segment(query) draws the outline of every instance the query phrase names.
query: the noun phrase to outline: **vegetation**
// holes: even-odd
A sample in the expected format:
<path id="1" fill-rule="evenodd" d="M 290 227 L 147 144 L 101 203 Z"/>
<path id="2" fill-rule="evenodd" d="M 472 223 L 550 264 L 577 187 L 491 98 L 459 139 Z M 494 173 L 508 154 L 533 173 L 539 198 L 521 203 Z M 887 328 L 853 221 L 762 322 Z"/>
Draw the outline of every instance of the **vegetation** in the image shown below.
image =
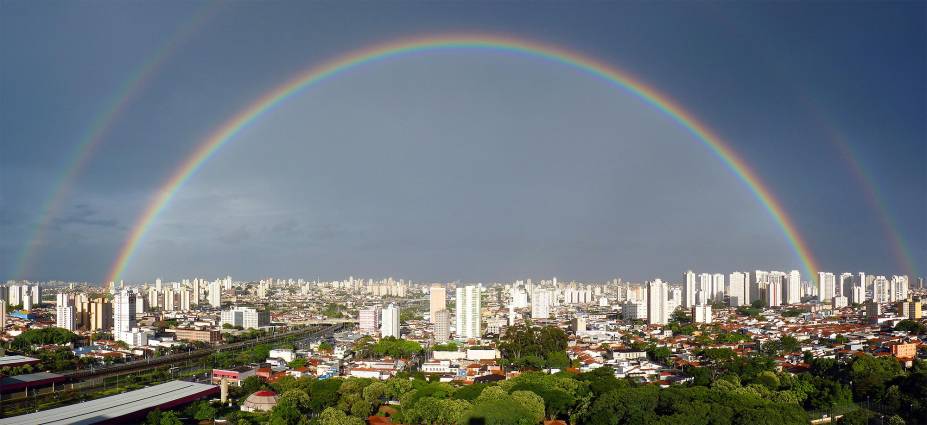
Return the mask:
<path id="1" fill-rule="evenodd" d="M 927 326 L 923 323 L 913 320 L 907 319 L 901 321 L 896 325 L 895 330 L 900 331 L 911 333 L 917 335 L 922 335 L 927 334 Z"/>
<path id="2" fill-rule="evenodd" d="M 328 318 L 341 318 L 345 316 L 343 316 L 344 306 L 340 304 L 334 303 L 328 303 L 322 311 L 321 314 Z"/>
<path id="3" fill-rule="evenodd" d="M 354 349 L 356 356 L 360 358 L 372 358 L 388 356 L 395 358 L 407 358 L 422 352 L 423 348 L 418 342 L 391 337 L 383 338 L 378 341 L 374 342 L 373 338 L 367 336 L 359 339 L 355 342 Z"/>
<path id="4" fill-rule="evenodd" d="M 54 327 L 49 328 L 35 329 L 30 329 L 15 337 L 11 344 L 11 347 L 18 350 L 31 350 L 33 346 L 38 345 L 54 344 L 61 345 L 72 343 L 78 339 L 77 335 L 65 329 Z"/>
<path id="5" fill-rule="evenodd" d="M 565 352 L 567 345 L 567 336 L 563 330 L 555 326 L 536 327 L 529 324 L 523 324 L 509 327 L 498 343 L 505 364 L 518 369 L 535 370 L 546 368 L 564 368 L 569 366 L 569 360 Z"/>
<path id="6" fill-rule="evenodd" d="M 432 348 L 433 351 L 458 351 L 459 347 L 458 346 L 455 342 L 452 341 L 447 343 L 434 345 Z"/>

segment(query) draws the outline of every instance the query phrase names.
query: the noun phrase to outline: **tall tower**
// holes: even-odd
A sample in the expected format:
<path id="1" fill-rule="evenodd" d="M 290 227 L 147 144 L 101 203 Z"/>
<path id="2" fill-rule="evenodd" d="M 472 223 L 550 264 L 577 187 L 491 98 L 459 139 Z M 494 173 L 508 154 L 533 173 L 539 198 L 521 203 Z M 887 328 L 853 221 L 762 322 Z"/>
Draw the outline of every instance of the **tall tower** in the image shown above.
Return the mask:
<path id="1" fill-rule="evenodd" d="M 480 295 L 480 288 L 477 286 L 469 285 L 464 287 L 458 287 L 456 290 L 456 333 L 458 339 L 481 338 Z"/>
<path id="2" fill-rule="evenodd" d="M 435 316 L 438 311 L 446 309 L 446 290 L 444 286 L 434 285 L 430 287 L 430 300 L 429 309 L 430 319 L 432 323 L 435 323 Z"/>
<path id="3" fill-rule="evenodd" d="M 683 306 L 687 309 L 695 305 L 696 285 L 696 274 L 690 270 L 683 274 L 683 299 L 684 303 Z"/>
<path id="4" fill-rule="evenodd" d="M 400 309 L 393 304 L 389 304 L 386 308 L 382 310 L 381 331 L 381 338 L 389 337 L 400 338 Z"/>
<path id="5" fill-rule="evenodd" d="M 667 284 L 659 279 L 651 281 L 647 283 L 647 311 L 649 324 L 664 324 L 668 323 L 670 314 L 668 310 L 668 293 Z"/>

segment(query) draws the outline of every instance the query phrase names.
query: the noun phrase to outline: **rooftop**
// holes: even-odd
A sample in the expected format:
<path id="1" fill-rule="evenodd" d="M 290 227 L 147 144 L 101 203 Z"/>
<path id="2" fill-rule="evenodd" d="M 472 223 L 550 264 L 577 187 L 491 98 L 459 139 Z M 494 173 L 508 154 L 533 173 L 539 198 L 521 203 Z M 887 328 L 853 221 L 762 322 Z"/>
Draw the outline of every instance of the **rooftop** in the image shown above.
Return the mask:
<path id="1" fill-rule="evenodd" d="M 218 386 L 182 381 L 172 381 L 166 383 L 99 399 L 30 414 L 0 419 L 0 425 L 79 424 L 90 424 L 113 420 L 161 406 L 193 399 L 218 391 Z"/>
<path id="2" fill-rule="evenodd" d="M 10 355 L 8 356 L 0 356 L 0 367 L 9 366 L 13 366 L 21 364 L 26 363 L 38 362 L 40 359 L 18 355 Z"/>

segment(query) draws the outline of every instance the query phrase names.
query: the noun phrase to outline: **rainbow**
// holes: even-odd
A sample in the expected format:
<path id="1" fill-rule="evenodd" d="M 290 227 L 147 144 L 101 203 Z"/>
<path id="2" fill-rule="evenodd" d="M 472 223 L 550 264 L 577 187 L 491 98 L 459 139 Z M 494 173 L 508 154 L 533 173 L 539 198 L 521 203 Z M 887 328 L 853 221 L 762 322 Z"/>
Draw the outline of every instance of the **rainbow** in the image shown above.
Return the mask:
<path id="1" fill-rule="evenodd" d="M 867 202 L 876 213 L 883 231 L 888 237 L 887 242 L 893 252 L 896 263 L 907 274 L 912 277 L 917 276 L 917 270 L 906 243 L 900 233 L 891 213 L 887 207 L 888 203 L 884 202 L 876 187 L 873 176 L 866 170 L 858 156 L 853 151 L 844 133 L 835 126 L 826 125 L 822 127 L 827 134 L 828 138 L 848 165 L 850 170 L 862 189 Z"/>
<path id="2" fill-rule="evenodd" d="M 77 177 L 83 172 L 97 148 L 107 136 L 118 119 L 138 95 L 149 83 L 168 57 L 207 20 L 213 15 L 217 8 L 218 3 L 210 2 L 190 17 L 143 62 L 124 80 L 107 100 L 103 109 L 93 120 L 91 125 L 75 146 L 68 158 L 74 158 L 64 168 L 58 179 L 52 186 L 49 197 L 42 203 L 34 226 L 13 266 L 14 279 L 22 278 L 31 270 L 34 259 L 45 239 L 46 232 L 54 217 L 58 215 Z"/>
<path id="3" fill-rule="evenodd" d="M 719 158 L 738 178 L 744 182 L 782 230 L 787 240 L 802 263 L 805 273 L 815 280 L 818 268 L 810 250 L 781 204 L 748 166 L 745 161 L 706 126 L 669 98 L 626 73 L 602 62 L 555 46 L 515 38 L 485 35 L 450 35 L 406 39 L 378 45 L 353 52 L 308 69 L 268 92 L 225 122 L 207 137 L 166 180 L 134 224 L 108 274 L 106 281 L 118 281 L 143 237 L 155 219 L 185 182 L 221 147 L 236 137 L 240 132 L 275 106 L 306 89 L 346 71 L 379 60 L 416 53 L 452 49 L 467 49 L 499 51 L 520 54 L 571 67 L 631 93 L 673 119 Z"/>

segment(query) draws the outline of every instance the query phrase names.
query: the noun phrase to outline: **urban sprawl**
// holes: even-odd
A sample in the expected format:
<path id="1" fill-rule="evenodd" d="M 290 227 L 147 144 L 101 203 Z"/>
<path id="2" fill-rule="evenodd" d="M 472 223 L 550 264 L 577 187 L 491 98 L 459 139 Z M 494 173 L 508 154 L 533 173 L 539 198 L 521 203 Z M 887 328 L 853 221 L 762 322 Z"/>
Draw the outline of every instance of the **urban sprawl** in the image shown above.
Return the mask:
<path id="1" fill-rule="evenodd" d="M 261 424 L 716 424 L 927 424 L 927 332 L 920 298 L 927 296 L 923 277 L 821 272 L 811 279 L 798 272 L 759 271 L 723 274 L 687 271 L 677 280 L 575 282 L 555 278 L 492 283 L 418 282 L 401 279 L 347 279 L 331 281 L 268 278 L 254 281 L 197 278 L 136 284 L 10 281 L 0 288 L 0 424 L 99 422 L 165 424 L 200 423 Z"/>

